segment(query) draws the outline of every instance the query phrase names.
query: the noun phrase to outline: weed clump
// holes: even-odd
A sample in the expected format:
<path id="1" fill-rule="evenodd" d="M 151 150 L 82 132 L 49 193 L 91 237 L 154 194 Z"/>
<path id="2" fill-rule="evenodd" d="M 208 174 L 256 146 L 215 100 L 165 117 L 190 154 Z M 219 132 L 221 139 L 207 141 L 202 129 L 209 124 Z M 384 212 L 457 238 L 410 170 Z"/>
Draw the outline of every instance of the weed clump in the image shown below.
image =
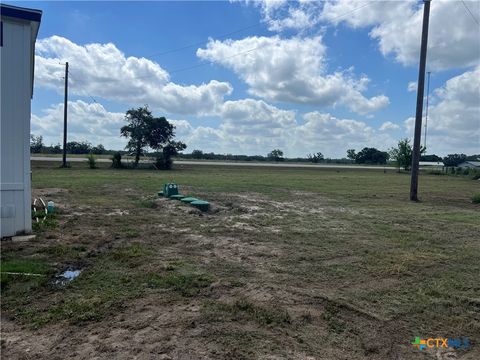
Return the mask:
<path id="1" fill-rule="evenodd" d="M 58 222 L 55 213 L 49 213 L 46 215 L 42 212 L 37 211 L 36 213 L 32 213 L 34 219 L 32 221 L 32 231 L 35 233 L 39 233 L 43 231 L 48 230 L 54 229 L 58 227 Z M 40 220 L 36 221 L 37 217 Z"/>
<path id="2" fill-rule="evenodd" d="M 87 157 L 87 162 L 89 166 L 90 169 L 96 169 L 97 167 L 97 160 L 94 154 L 92 153 L 90 153 Z"/>
<path id="3" fill-rule="evenodd" d="M 111 160 L 112 160 L 112 164 L 111 167 L 114 168 L 121 168 L 123 167 L 122 162 L 122 154 L 119 152 L 115 152 L 112 157 Z"/>
<path id="4" fill-rule="evenodd" d="M 245 299 L 238 299 L 233 304 L 219 303 L 212 303 L 206 304 L 207 315 L 213 318 L 212 320 L 220 321 L 225 316 L 230 317 L 235 320 L 245 319 L 254 321 L 260 325 L 289 324 L 293 321 L 287 311 L 277 307 L 264 306 L 255 304 Z"/>
<path id="5" fill-rule="evenodd" d="M 478 193 L 472 196 L 472 202 L 475 204 L 480 204 L 480 193 Z"/>

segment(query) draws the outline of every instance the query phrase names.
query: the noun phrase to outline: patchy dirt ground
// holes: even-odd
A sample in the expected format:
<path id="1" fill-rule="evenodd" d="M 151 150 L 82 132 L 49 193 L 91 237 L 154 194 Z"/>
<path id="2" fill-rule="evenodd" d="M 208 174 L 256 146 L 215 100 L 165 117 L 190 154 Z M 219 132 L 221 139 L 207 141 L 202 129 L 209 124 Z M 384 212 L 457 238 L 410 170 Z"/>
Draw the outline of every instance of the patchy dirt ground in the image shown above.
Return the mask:
<path id="1" fill-rule="evenodd" d="M 477 347 L 464 352 L 450 349 L 416 351 L 409 343 L 417 336 L 470 336 L 475 344 L 479 331 L 479 305 L 469 293 L 459 294 L 466 302 L 444 294 L 442 284 L 435 285 L 437 293 L 417 299 L 418 283 L 430 271 L 444 267 L 450 268 L 456 257 L 448 258 L 435 250 L 435 258 L 423 257 L 403 239 L 417 235 L 407 232 L 399 213 L 386 213 L 381 204 L 365 207 L 317 192 L 279 190 L 277 195 L 248 192 L 202 192 L 198 189 L 184 188 L 188 192 L 212 202 L 212 209 L 206 214 L 178 201 L 155 197 L 142 189 L 129 186 L 120 188 L 97 183 L 92 187 L 34 189 L 34 196 L 55 201 L 59 210 L 52 227 L 40 227 L 36 239 L 28 243 L 2 242 L 2 260 L 19 258 L 46 262 L 50 268 L 43 283 L 34 285 L 11 280 L 2 290 L 2 358 L 9 359 L 403 359 L 477 359 L 480 355 Z M 62 270 L 82 268 L 81 276 L 65 287 L 53 287 L 51 279 Z M 456 227 L 457 238 L 467 239 L 476 225 L 467 225 L 467 230 Z M 394 228 L 405 236 L 387 236 Z M 435 243 L 439 238 L 426 238 L 422 233 L 422 241 Z M 449 308 L 447 318 L 435 314 Z"/>

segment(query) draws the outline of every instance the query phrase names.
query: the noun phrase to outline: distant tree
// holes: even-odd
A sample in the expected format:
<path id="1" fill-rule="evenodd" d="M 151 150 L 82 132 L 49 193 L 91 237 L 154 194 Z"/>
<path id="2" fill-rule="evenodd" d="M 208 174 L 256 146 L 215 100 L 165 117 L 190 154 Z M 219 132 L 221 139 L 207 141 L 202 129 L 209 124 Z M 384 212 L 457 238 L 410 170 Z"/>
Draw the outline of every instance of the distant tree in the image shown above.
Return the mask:
<path id="1" fill-rule="evenodd" d="M 92 147 L 91 152 L 98 155 L 105 154 L 107 152 L 105 148 L 102 144 L 98 144 L 97 146 Z"/>
<path id="2" fill-rule="evenodd" d="M 181 151 L 185 150 L 187 146 L 183 143 L 178 141 L 170 141 L 168 144 L 163 146 L 161 153 L 157 154 L 156 164 L 158 168 L 166 170 L 170 170 L 173 162 L 171 158 L 176 155 Z"/>
<path id="3" fill-rule="evenodd" d="M 36 136 L 32 134 L 30 136 L 30 152 L 33 153 L 41 153 L 44 147 L 43 141 L 43 137 L 40 135 L 41 136 Z"/>
<path id="4" fill-rule="evenodd" d="M 191 154 L 192 156 L 192 158 L 197 159 L 202 159 L 203 157 L 203 151 L 199 150 L 193 150 Z"/>
<path id="5" fill-rule="evenodd" d="M 356 153 L 354 149 L 348 149 L 347 152 L 347 158 L 353 161 L 355 161 L 356 157 Z"/>
<path id="6" fill-rule="evenodd" d="M 317 154 L 308 154 L 307 157 L 311 162 L 316 163 L 324 161 L 324 155 L 320 152 L 315 153 Z"/>
<path id="7" fill-rule="evenodd" d="M 446 167 L 455 167 L 467 160 L 467 156 L 464 154 L 448 154 L 445 158 L 444 156 L 443 162 Z"/>
<path id="8" fill-rule="evenodd" d="M 413 150 L 410 144 L 410 139 L 407 138 L 399 140 L 396 148 L 391 148 L 389 152 L 391 157 L 397 164 L 399 168 L 402 168 L 407 171 L 411 168 Z M 422 145 L 419 153 L 423 154 L 426 150 Z"/>
<path id="9" fill-rule="evenodd" d="M 370 148 L 364 147 L 355 157 L 355 162 L 359 164 L 386 164 L 386 163 L 389 158 L 389 154 L 386 152 L 381 151 L 375 148 Z"/>
<path id="10" fill-rule="evenodd" d="M 430 154 L 432 155 L 423 155 L 420 157 L 420 161 L 437 162 L 441 162 L 442 160 L 442 158 L 441 157 L 434 154 Z"/>
<path id="11" fill-rule="evenodd" d="M 147 127 L 146 129 L 147 133 L 146 137 L 148 146 L 157 151 L 157 164 L 163 169 L 171 169 L 172 163 L 172 157 L 178 154 L 178 152 L 185 150 L 187 146 L 182 142 L 178 141 L 174 141 L 174 134 L 175 126 L 167 121 L 166 117 L 152 118 L 147 119 Z"/>
<path id="12" fill-rule="evenodd" d="M 267 154 L 267 158 L 270 160 L 278 161 L 282 161 L 284 160 L 283 155 L 284 155 L 282 150 L 278 149 L 274 149 L 269 153 Z"/>
<path id="13" fill-rule="evenodd" d="M 87 154 L 91 152 L 92 148 L 91 144 L 88 142 L 84 141 L 80 142 L 72 141 L 71 142 L 67 142 L 67 147 L 66 145 L 67 153 L 72 154 Z"/>
<path id="14" fill-rule="evenodd" d="M 111 167 L 116 168 L 121 168 L 123 167 L 122 160 L 121 162 L 122 154 L 118 151 L 114 153 L 111 159 L 112 160 L 112 164 Z"/>
<path id="15" fill-rule="evenodd" d="M 475 155 L 471 155 L 467 156 L 466 161 L 480 161 L 480 154 L 473 154 Z"/>
<path id="16" fill-rule="evenodd" d="M 55 145 L 51 145 L 51 152 L 55 154 L 59 154 L 62 153 L 63 150 L 61 145 L 58 143 Z"/>
<path id="17" fill-rule="evenodd" d="M 125 121 L 127 121 L 127 125 L 123 126 L 120 131 L 123 137 L 130 138 L 125 148 L 129 151 L 135 154 L 134 166 L 137 167 L 139 162 L 140 157 L 144 150 L 149 144 L 149 133 L 153 116 L 147 105 L 142 107 L 129 109 L 126 113 L 125 117 Z"/>

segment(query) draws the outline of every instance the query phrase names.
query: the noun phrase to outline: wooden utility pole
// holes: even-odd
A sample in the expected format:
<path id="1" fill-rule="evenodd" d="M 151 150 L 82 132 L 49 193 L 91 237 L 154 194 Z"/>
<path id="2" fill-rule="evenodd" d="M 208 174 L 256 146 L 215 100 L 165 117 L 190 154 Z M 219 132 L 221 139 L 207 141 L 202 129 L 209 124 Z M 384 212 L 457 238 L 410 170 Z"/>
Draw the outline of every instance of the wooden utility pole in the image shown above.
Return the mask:
<path id="1" fill-rule="evenodd" d="M 428 31 L 430 7 L 430 0 L 424 0 L 424 6 L 423 21 L 421 45 L 417 95 L 415 126 L 412 160 L 412 165 L 410 195 L 410 201 L 418 201 L 418 180 L 419 170 L 420 150 L 422 123 L 423 100 L 424 94 L 425 72 L 427 51 Z"/>
<path id="2" fill-rule="evenodd" d="M 62 167 L 67 167 L 66 157 L 67 153 L 67 121 L 68 99 L 68 69 L 69 65 L 66 61 L 65 68 L 65 75 L 64 96 L 64 123 L 63 144 L 63 158 Z"/>

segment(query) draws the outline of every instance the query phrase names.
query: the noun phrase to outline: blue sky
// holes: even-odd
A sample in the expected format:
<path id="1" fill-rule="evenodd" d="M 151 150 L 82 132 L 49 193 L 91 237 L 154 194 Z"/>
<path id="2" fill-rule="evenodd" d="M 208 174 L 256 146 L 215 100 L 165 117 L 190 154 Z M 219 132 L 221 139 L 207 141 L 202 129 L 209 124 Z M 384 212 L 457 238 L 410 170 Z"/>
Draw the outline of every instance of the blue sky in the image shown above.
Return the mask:
<path id="1" fill-rule="evenodd" d="M 108 148 L 122 148 L 126 141 L 118 137 L 123 115 L 128 108 L 148 104 L 157 116 L 165 116 L 176 124 L 178 137 L 187 143 L 189 152 L 195 149 L 225 153 L 265 154 L 276 147 L 283 149 L 287 156 L 300 156 L 319 151 L 330 157 L 344 157 L 346 149 L 373 146 L 386 150 L 401 138 L 413 136 L 412 119 L 415 112 L 416 89 L 413 83 L 417 80 L 421 3 L 415 1 L 367 2 L 346 1 L 324 2 L 162 2 L 16 2 L 15 5 L 42 9 L 43 15 L 37 45 L 35 92 L 32 104 L 32 133 L 43 136 L 47 144 L 61 142 L 63 89 L 61 62 L 69 61 L 71 72 L 69 113 L 72 121 L 68 138 L 104 144 Z M 474 16 L 467 13 L 460 1 L 437 1 L 432 4 L 431 32 L 428 70 L 432 71 L 430 87 L 429 152 L 442 155 L 453 152 L 480 153 L 479 64 L 479 28 L 474 19 L 480 19 L 480 2 L 466 1 Z"/>

